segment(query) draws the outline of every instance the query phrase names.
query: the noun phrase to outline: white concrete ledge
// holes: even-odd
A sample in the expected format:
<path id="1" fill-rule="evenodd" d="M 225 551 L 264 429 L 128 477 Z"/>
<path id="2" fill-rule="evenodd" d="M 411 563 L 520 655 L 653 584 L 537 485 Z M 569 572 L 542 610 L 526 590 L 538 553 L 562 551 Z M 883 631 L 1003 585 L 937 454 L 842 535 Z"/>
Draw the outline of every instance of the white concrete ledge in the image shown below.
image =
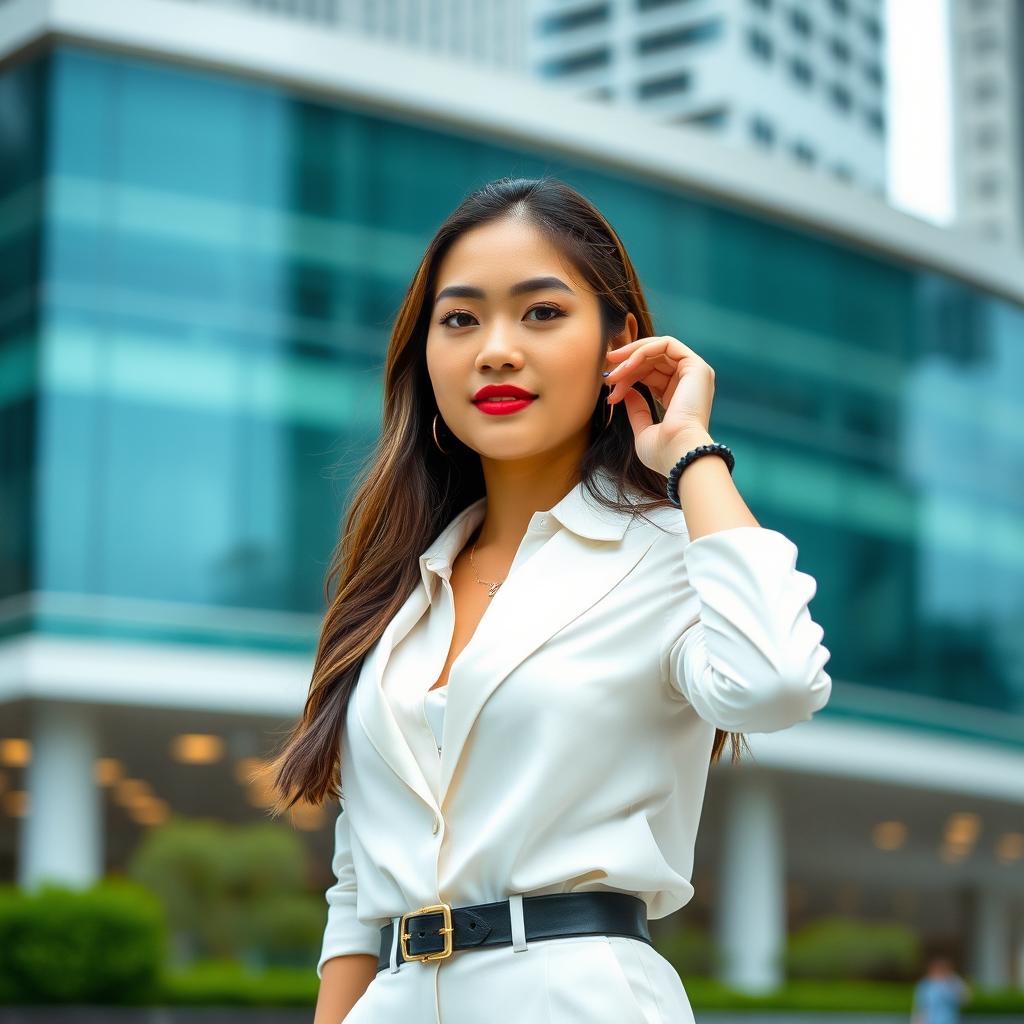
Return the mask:
<path id="1" fill-rule="evenodd" d="M 46 699 L 145 707 L 176 708 L 250 714 L 293 715 L 301 712 L 312 674 L 312 658 L 262 651 L 225 650 L 207 646 L 92 640 L 35 635 L 0 643 L 0 703 L 23 699 Z M 741 766 L 732 766 L 726 758 L 715 767 L 715 772 L 747 771 L 753 766 L 832 777 L 910 786 L 927 790 L 993 798 L 1024 806 L 1024 750 L 920 730 L 911 725 L 889 725 L 828 718 L 827 708 L 812 719 L 776 733 L 747 735 L 754 762 L 746 755 Z"/>
<path id="2" fill-rule="evenodd" d="M 1024 806 L 1024 743 L 1021 749 L 915 729 L 912 725 L 887 725 L 844 719 L 828 719 L 827 709 L 811 720 L 777 733 L 751 734 L 746 738 L 757 763 L 762 767 L 802 772 L 820 777 L 837 777 L 895 785 L 905 785 L 930 791 L 997 799 Z M 723 763 L 723 772 L 738 770 Z"/>
<path id="3" fill-rule="evenodd" d="M 313 670 L 313 658 L 263 651 L 224 650 L 206 646 L 93 640 L 33 635 L 0 643 L 0 703 L 24 699 L 61 700 L 98 704 L 277 716 L 301 714 Z"/>

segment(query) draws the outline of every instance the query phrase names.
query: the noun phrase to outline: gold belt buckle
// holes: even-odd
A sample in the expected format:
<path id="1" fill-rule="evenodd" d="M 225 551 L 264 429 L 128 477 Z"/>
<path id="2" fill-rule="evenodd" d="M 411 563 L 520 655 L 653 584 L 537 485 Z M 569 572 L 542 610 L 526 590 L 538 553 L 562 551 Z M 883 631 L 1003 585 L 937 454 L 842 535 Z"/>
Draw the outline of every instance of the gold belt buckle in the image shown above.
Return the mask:
<path id="1" fill-rule="evenodd" d="M 400 923 L 400 935 L 401 949 L 403 960 L 410 961 L 429 961 L 438 960 L 450 957 L 453 952 L 454 930 L 452 926 L 451 905 L 444 903 L 426 906 L 402 915 Z M 438 952 L 415 955 L 409 953 L 407 943 L 410 936 L 406 929 L 406 922 L 409 917 L 429 912 L 443 912 L 444 925 L 435 931 L 444 936 L 444 948 Z"/>

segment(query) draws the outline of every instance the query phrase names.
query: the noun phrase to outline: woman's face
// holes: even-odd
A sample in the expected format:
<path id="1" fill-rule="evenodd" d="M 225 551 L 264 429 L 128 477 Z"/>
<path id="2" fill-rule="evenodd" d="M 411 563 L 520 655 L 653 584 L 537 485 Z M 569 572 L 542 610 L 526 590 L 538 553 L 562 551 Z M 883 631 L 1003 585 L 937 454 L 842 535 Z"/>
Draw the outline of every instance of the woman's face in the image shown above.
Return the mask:
<path id="1" fill-rule="evenodd" d="M 508 217 L 469 231 L 452 245 L 440 263 L 426 347 L 427 366 L 440 415 L 450 431 L 485 460 L 564 461 L 579 460 L 589 443 L 589 421 L 602 389 L 601 371 L 606 368 L 598 298 L 534 227 Z M 473 402 L 478 389 L 488 384 L 512 384 L 538 397 L 516 411 L 500 415 L 485 411 Z M 627 327 L 617 345 L 635 339 L 637 321 L 629 313 Z M 513 287 L 533 283 L 518 294 L 510 294 Z M 458 287 L 459 294 L 445 292 Z"/>

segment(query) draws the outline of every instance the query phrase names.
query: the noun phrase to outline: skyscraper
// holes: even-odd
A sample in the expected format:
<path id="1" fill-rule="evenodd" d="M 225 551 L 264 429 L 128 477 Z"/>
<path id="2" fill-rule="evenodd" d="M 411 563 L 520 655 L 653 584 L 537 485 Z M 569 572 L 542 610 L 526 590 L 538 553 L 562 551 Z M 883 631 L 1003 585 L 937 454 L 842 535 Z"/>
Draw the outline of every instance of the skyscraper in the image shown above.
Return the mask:
<path id="1" fill-rule="evenodd" d="M 883 7 L 881 0 L 789 0 L 635 0 L 583 4 L 536 0 L 531 25 L 531 69 L 544 79 L 579 94 L 639 108 L 665 122 L 706 126 L 737 149 L 752 146 L 825 171 L 877 194 L 884 194 L 886 138 Z"/>
<path id="2" fill-rule="evenodd" d="M 950 44 L 953 108 L 955 219 L 964 230 L 1016 248 L 1024 247 L 1024 4 L 1019 0 L 950 0 Z"/>

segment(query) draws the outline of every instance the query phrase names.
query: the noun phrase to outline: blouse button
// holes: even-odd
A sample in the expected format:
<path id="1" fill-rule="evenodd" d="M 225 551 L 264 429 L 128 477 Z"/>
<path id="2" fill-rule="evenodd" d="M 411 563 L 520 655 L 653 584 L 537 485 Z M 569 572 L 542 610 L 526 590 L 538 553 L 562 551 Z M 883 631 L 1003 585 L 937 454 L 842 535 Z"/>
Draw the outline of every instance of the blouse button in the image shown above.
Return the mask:
<path id="1" fill-rule="evenodd" d="M 440 827 L 440 821 L 439 817 L 435 814 L 433 823 L 433 827 L 432 831 L 435 836 L 438 832 Z"/>

